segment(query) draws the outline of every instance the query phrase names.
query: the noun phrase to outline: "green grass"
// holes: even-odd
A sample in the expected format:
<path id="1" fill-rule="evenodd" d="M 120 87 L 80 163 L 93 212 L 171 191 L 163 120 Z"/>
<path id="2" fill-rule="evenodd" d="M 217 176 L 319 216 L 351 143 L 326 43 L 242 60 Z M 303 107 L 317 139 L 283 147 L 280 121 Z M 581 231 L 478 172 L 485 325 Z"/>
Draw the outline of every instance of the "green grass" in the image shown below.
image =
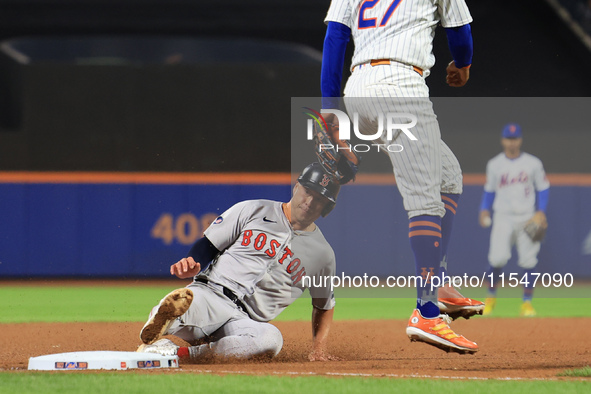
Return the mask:
<path id="1" fill-rule="evenodd" d="M 86 287 L 82 286 L 68 287 L 31 287 L 5 286 L 0 289 L 0 323 L 45 322 L 127 322 L 144 321 L 151 308 L 166 294 L 174 288 L 159 286 L 140 286 L 124 287 L 120 286 Z M 382 319 L 407 319 L 414 305 L 414 296 L 405 289 L 397 290 L 389 289 L 337 289 L 337 306 L 335 310 L 335 320 Z M 591 315 L 591 298 L 534 298 L 534 305 L 539 317 L 582 317 Z M 296 301 L 276 319 L 281 321 L 300 320 L 309 321 L 311 312 L 310 299 L 305 297 Z M 520 295 L 516 294 L 516 298 L 498 298 L 494 317 L 519 317 Z"/>
<path id="2" fill-rule="evenodd" d="M 0 393 L 177 393 L 193 392 L 246 393 L 336 392 L 340 393 L 383 392 L 423 393 L 428 392 L 481 393 L 554 393 L 579 393 L 591 391 L 591 381 L 526 381 L 421 379 L 302 376 L 251 376 L 231 375 L 221 376 L 175 371 L 164 373 L 139 373 L 135 371 L 103 372 L 0 372 Z M 0 323 L 53 322 L 107 322 L 144 321 L 151 307 L 173 288 L 160 285 L 125 286 L 21 287 L 9 285 L 0 288 Z M 407 319 L 414 304 L 414 294 L 405 289 L 337 289 L 336 320 L 382 319 Z M 591 304 L 589 298 L 535 298 L 534 303 L 540 317 L 590 316 Z M 303 298 L 294 302 L 277 320 L 300 320 L 309 321 L 311 313 L 310 298 Z M 517 292 L 514 298 L 499 298 L 495 312 L 496 317 L 517 317 L 521 301 Z M 589 367 L 581 370 L 565 371 L 564 376 L 577 378 L 590 376 Z"/>
<path id="3" fill-rule="evenodd" d="M 122 287 L 118 286 L 96 287 L 84 287 L 80 286 L 70 287 L 26 287 L 6 286 L 0 289 L 0 299 L 4 301 L 0 306 L 0 323 L 35 322 L 95 322 L 99 321 L 106 322 L 141 321 L 146 319 L 151 308 L 158 303 L 161 298 L 173 289 L 169 287 Z"/>
<path id="4" fill-rule="evenodd" d="M 578 369 L 571 370 L 567 370 L 562 373 L 559 374 L 559 376 L 574 377 L 591 377 L 591 366 L 586 366 L 586 367 Z"/>
<path id="5" fill-rule="evenodd" d="M 199 392 L 214 393 L 329 393 L 390 392 L 409 393 L 446 392 L 475 394 L 480 393 L 532 393 L 540 394 L 549 393 L 583 393 L 591 391 L 591 381 L 499 381 L 495 380 L 469 381 L 381 378 L 370 378 L 352 377 L 336 378 L 316 377 L 248 376 L 229 375 L 223 376 L 196 374 L 164 374 L 150 375 L 126 371 L 118 373 L 80 373 L 76 372 L 48 373 L 37 372 L 25 373 L 0 373 L 0 393 L 125 393 L 195 393 Z"/>

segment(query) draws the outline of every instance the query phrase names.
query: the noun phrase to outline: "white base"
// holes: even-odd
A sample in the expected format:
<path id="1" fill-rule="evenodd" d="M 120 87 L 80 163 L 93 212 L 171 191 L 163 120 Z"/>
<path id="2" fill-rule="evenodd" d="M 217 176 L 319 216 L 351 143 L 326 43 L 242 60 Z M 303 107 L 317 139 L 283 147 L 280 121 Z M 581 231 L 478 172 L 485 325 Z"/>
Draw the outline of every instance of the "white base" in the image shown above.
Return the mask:
<path id="1" fill-rule="evenodd" d="M 75 352 L 45 355 L 37 357 L 30 357 L 28 367 L 29 370 L 95 370 L 99 369 L 108 370 L 147 369 L 170 368 L 178 368 L 178 356 L 164 356 L 157 354 L 147 353 L 112 351 L 86 351 L 84 352 Z"/>

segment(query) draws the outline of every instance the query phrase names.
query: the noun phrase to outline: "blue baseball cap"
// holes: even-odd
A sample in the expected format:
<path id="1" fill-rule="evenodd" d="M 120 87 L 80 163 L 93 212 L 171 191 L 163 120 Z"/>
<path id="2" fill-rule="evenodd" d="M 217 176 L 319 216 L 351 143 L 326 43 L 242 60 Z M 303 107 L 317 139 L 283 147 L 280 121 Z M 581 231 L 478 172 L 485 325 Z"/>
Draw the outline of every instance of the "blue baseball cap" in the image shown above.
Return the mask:
<path id="1" fill-rule="evenodd" d="M 514 123 L 509 123 L 503 128 L 502 135 L 503 138 L 521 138 L 522 136 L 521 128 L 518 124 Z"/>

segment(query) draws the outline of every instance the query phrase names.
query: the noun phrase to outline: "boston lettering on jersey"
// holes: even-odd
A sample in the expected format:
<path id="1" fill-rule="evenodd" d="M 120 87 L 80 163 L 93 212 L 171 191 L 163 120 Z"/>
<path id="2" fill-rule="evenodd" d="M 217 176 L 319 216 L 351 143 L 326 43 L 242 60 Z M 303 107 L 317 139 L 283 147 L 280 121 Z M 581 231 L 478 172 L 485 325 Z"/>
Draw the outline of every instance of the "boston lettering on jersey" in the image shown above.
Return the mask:
<path id="1" fill-rule="evenodd" d="M 244 246 L 252 246 L 255 250 L 264 252 L 269 258 L 277 257 L 278 249 L 281 245 L 276 239 L 271 239 L 267 244 L 268 238 L 267 233 L 261 232 L 257 234 L 251 230 L 244 230 L 241 245 Z M 286 270 L 291 276 L 292 281 L 294 286 L 299 283 L 304 275 L 306 275 L 305 267 L 301 267 L 301 261 L 298 257 L 294 258 L 294 253 L 286 246 L 278 261 Z"/>
<path id="2" fill-rule="evenodd" d="M 517 176 L 510 178 L 509 179 L 509 174 L 505 174 L 501 175 L 500 180 L 499 187 L 503 187 L 511 185 L 518 183 L 527 183 L 529 179 L 528 175 L 525 171 L 521 171 Z"/>

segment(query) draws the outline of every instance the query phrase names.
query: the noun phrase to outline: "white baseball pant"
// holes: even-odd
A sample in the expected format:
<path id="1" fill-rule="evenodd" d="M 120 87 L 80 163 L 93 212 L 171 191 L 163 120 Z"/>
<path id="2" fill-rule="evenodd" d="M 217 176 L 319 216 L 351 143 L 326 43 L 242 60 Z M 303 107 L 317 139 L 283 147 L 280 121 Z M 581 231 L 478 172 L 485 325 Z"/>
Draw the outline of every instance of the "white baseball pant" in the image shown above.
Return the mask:
<path id="1" fill-rule="evenodd" d="M 194 296 L 193 301 L 186 313 L 175 320 L 164 334 L 177 336 L 191 344 L 190 352 L 192 360 L 213 355 L 225 357 L 248 358 L 264 355 L 275 356 L 279 353 L 283 345 L 283 338 L 281 332 L 272 324 L 254 321 L 212 284 L 205 284 L 197 282 L 188 286 L 192 291 Z M 203 339 L 207 342 L 203 345 Z"/>
<path id="2" fill-rule="evenodd" d="M 404 149 L 400 152 L 389 152 L 384 149 L 391 161 L 399 190 L 403 198 L 405 208 L 410 218 L 421 215 L 430 215 L 443 217 L 445 213 L 444 205 L 441 201 L 440 193 L 462 194 L 462 174 L 458 160 L 450 149 L 442 140 L 438 122 L 431 102 L 428 97 L 429 92 L 423 76 L 414 71 L 411 66 L 393 62 L 389 65 L 380 65 L 376 66 L 366 65 L 356 68 L 348 79 L 345 90 L 345 104 L 351 119 L 354 113 L 359 113 L 359 129 L 364 134 L 375 134 L 378 129 L 378 114 L 407 113 L 417 116 L 417 124 L 409 130 L 418 140 L 410 140 L 403 132 L 398 131 L 393 141 L 387 141 L 382 138 L 378 143 L 385 144 L 394 143 L 402 145 Z"/>
<path id="3" fill-rule="evenodd" d="M 531 269 L 535 267 L 538 261 L 537 256 L 540 250 L 541 243 L 532 241 L 523 229 L 526 222 L 531 218 L 532 214 L 516 215 L 497 213 L 493 213 L 493 222 L 490 239 L 490 246 L 488 258 L 490 265 L 494 268 L 501 268 L 505 266 L 510 258 L 513 245 L 515 245 L 518 255 L 518 266 L 524 269 Z"/>

